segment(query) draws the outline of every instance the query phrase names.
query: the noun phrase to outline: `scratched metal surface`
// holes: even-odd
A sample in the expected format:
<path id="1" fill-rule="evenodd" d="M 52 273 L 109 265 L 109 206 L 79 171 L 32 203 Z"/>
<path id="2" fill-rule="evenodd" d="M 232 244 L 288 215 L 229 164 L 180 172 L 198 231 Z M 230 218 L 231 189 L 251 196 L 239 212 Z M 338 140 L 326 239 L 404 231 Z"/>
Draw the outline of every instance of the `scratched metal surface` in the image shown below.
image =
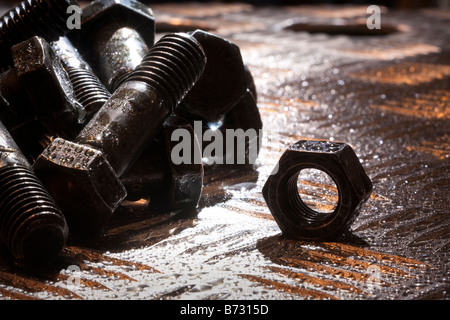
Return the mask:
<path id="1" fill-rule="evenodd" d="M 253 74 L 258 92 L 258 103 L 264 125 L 264 143 L 256 170 L 244 172 L 216 172 L 207 174 L 199 212 L 178 214 L 145 214 L 138 204 L 122 208 L 114 217 L 104 235 L 95 239 L 71 240 L 58 262 L 42 270 L 34 270 L 10 261 L 3 251 L 0 256 L 0 297 L 4 299 L 449 299 L 449 260 L 450 240 L 449 196 L 450 39 L 450 12 L 434 10 L 415 12 L 383 11 L 381 25 L 396 32 L 381 36 L 353 36 L 303 32 L 304 25 L 291 25 L 300 22 L 330 24 L 330 19 L 341 18 L 348 23 L 366 17 L 365 7 L 311 7 L 255 8 L 248 5 L 153 5 L 159 34 L 203 28 L 228 38 L 240 46 L 245 61 Z M 374 185 L 373 194 L 352 227 L 352 236 L 340 242 L 304 242 L 284 239 L 264 202 L 261 189 L 277 160 L 287 146 L 304 137 L 346 141 L 353 146 Z M 336 200 L 336 191 L 330 183 L 319 175 L 301 176 L 299 191 L 303 198 L 318 209 L 329 209 Z M 81 269 L 72 279 L 69 266 L 76 266 Z"/>

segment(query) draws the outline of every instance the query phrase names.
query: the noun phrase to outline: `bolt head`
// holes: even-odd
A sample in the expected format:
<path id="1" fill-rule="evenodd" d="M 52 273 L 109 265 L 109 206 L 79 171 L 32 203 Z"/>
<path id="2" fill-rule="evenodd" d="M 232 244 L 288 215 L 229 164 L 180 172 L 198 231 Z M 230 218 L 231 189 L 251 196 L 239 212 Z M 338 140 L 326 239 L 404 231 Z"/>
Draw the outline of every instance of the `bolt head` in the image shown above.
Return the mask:
<path id="1" fill-rule="evenodd" d="M 79 129 L 78 124 L 79 120 L 84 117 L 84 113 L 80 104 L 76 101 L 70 79 L 61 62 L 47 41 L 42 38 L 35 36 L 12 47 L 11 51 L 18 79 L 25 90 L 27 95 L 33 106 L 38 117 L 49 126 L 53 125 L 58 126 L 56 118 L 65 120 L 64 131 L 73 131 L 73 135 Z M 55 131 L 60 129 L 53 128 Z"/>
<path id="2" fill-rule="evenodd" d="M 116 174 L 101 152 L 88 146 L 67 141 L 63 139 L 57 138 L 43 151 L 34 164 L 34 170 L 55 201 L 61 209 L 66 218 L 70 232 L 84 234 L 98 233 L 126 195 L 126 191 Z"/>

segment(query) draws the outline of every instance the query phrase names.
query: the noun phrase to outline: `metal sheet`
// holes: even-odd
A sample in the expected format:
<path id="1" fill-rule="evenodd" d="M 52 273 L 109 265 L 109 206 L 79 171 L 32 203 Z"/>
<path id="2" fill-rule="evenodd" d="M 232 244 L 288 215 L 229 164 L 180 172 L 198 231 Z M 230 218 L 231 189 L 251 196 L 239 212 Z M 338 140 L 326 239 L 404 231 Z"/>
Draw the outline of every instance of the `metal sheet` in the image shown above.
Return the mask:
<path id="1" fill-rule="evenodd" d="M 383 36 L 312 33 L 284 27 L 300 22 L 327 24 L 328 19 L 342 19 L 347 23 L 368 18 L 364 7 L 321 7 L 253 8 L 246 6 L 216 4 L 208 6 L 203 16 L 202 7 L 159 5 L 154 7 L 160 33 L 177 29 L 176 21 L 184 21 L 182 30 L 205 26 L 239 45 L 245 61 L 253 74 L 258 92 L 258 102 L 264 125 L 263 147 L 256 170 L 247 172 L 216 172 L 207 174 L 201 205 L 197 213 L 147 215 L 138 209 L 146 204 L 135 204 L 133 209 L 122 208 L 114 217 L 104 236 L 94 239 L 71 239 L 59 262 L 44 270 L 31 270 L 10 261 L 4 253 L 0 257 L 0 294 L 3 299 L 449 299 L 449 277 L 450 224 L 448 198 L 449 193 L 450 41 L 450 15 L 447 11 L 426 10 L 414 12 L 382 11 L 382 23 L 395 27 L 393 32 Z M 285 148 L 301 138 L 320 138 L 344 141 L 353 146 L 374 185 L 373 194 L 352 227 L 352 233 L 338 242 L 301 242 L 283 238 L 262 197 L 262 186 Z M 301 182 L 300 194 L 317 207 L 327 207 L 336 200 L 336 192 L 331 184 L 316 177 L 305 176 Z"/>

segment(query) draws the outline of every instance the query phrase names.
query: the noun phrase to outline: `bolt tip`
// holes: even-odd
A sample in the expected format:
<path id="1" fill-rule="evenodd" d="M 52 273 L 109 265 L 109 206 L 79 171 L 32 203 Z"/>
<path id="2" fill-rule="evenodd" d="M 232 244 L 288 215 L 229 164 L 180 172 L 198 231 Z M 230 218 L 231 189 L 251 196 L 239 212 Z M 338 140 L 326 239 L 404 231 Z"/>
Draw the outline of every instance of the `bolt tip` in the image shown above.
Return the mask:
<path id="1" fill-rule="evenodd" d="M 36 263 L 45 263 L 57 257 L 61 252 L 64 247 L 67 237 L 68 231 L 66 225 L 60 225 L 52 223 L 50 224 L 37 222 L 36 225 L 25 228 L 29 229 L 21 240 L 16 246 L 15 254 L 26 261 Z"/>

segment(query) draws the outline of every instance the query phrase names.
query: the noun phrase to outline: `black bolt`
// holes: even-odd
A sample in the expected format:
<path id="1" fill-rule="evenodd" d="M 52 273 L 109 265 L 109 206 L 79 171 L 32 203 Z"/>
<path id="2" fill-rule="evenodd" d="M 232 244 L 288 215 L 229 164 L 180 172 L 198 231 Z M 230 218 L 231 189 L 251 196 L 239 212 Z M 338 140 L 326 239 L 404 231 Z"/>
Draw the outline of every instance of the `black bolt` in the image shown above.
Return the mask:
<path id="1" fill-rule="evenodd" d="M 57 41 L 52 43 L 53 48 L 60 59 L 71 81 L 76 99 L 83 107 L 85 114 L 83 118 L 83 122 L 89 121 L 92 117 L 101 107 L 108 100 L 111 95 L 104 85 L 99 80 L 91 68 L 67 37 L 62 37 Z"/>
<path id="2" fill-rule="evenodd" d="M 33 172 L 29 163 L 17 146 L 5 126 L 0 121 L 0 232 L 2 241 L 17 260 L 38 261 L 54 258 L 63 249 L 68 233 L 68 229 L 64 217 L 51 197 Z"/>
<path id="3" fill-rule="evenodd" d="M 69 15 L 67 12 L 67 8 L 72 5 L 78 5 L 75 0 L 25 0 L 19 4 L 0 18 L 0 69 L 4 70 L 12 65 L 12 61 L 10 53 L 11 46 L 34 36 L 40 36 L 49 42 L 56 40 L 67 32 L 67 19 Z"/>
<path id="4" fill-rule="evenodd" d="M 101 77 L 108 87 L 113 92 L 123 83 L 128 75 L 139 65 L 149 48 L 138 33 L 134 30 L 129 28 L 121 28 L 109 36 L 105 32 L 101 34 L 102 38 L 97 40 L 100 41 L 95 45 L 96 55 L 98 58 L 98 71 Z"/>
<path id="5" fill-rule="evenodd" d="M 127 75 L 136 68 L 150 47 L 154 44 L 155 32 L 155 23 L 153 13 L 149 7 L 136 0 L 95 0 L 83 9 L 81 28 L 69 34 L 70 39 L 86 58 L 100 79 L 111 92 L 115 91 Z"/>
<path id="6" fill-rule="evenodd" d="M 57 139 L 39 156 L 34 165 L 36 172 L 63 211 L 72 230 L 85 233 L 98 232 L 126 195 L 125 189 L 119 178 L 147 143 L 160 131 L 165 120 L 201 75 L 206 63 L 206 57 L 200 44 L 191 36 L 179 33 L 166 35 L 152 47 L 139 65 L 82 130 L 74 142 Z"/>
<path id="7" fill-rule="evenodd" d="M 140 64 L 127 79 L 114 93 L 108 101 L 82 130 L 76 139 L 77 143 L 87 144 L 102 151 L 119 176 L 123 173 L 131 160 L 144 145 L 160 131 L 165 120 L 195 83 L 202 73 L 206 62 L 205 55 L 201 46 L 194 38 L 185 34 L 179 33 L 164 36 L 157 44 L 151 48 Z"/>

